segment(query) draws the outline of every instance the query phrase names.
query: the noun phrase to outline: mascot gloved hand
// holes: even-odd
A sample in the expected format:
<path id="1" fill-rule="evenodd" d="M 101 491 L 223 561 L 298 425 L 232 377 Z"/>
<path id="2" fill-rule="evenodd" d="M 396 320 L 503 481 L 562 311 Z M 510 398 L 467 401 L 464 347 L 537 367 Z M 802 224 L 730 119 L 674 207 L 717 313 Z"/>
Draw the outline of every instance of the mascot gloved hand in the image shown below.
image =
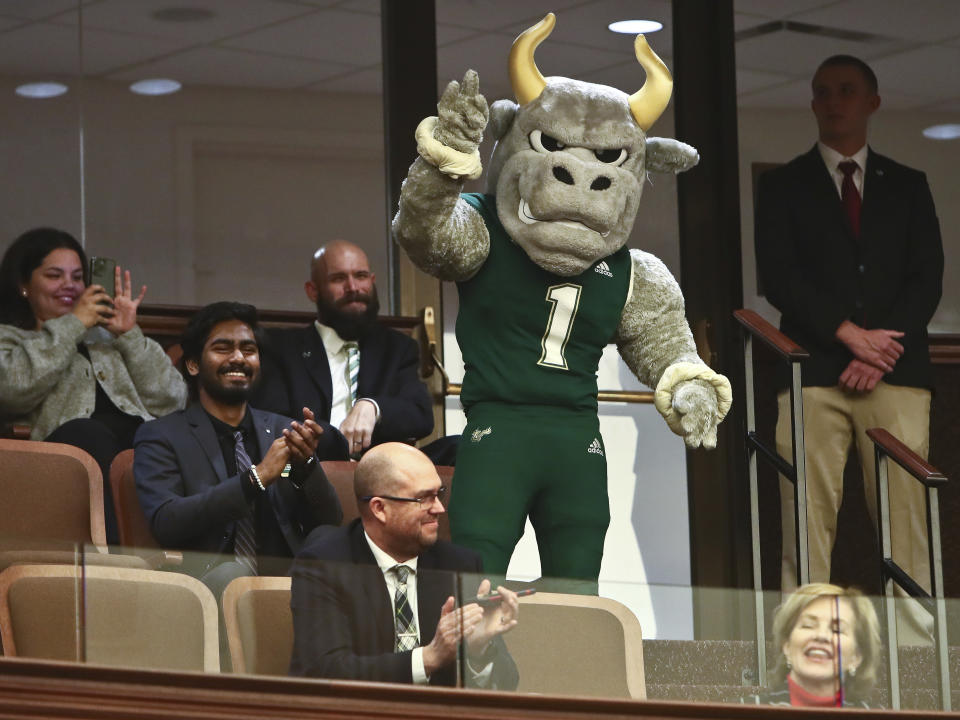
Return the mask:
<path id="1" fill-rule="evenodd" d="M 458 284 L 459 304 L 456 332 L 466 367 L 461 396 L 468 423 L 459 446 L 450 521 L 454 541 L 479 551 L 487 572 L 504 573 L 529 516 L 537 535 L 543 576 L 597 580 L 609 518 L 605 450 L 599 430 L 596 372 L 604 346 L 613 341 L 627 364 L 642 382 L 655 389 L 655 405 L 671 428 L 691 447 L 715 447 L 717 426 L 731 407 L 731 385 L 699 359 L 687 322 L 680 288 L 664 264 L 651 254 L 626 248 L 648 172 L 682 172 L 699 160 L 696 149 L 672 139 L 647 138 L 645 133 L 667 106 L 673 85 L 669 72 L 640 35 L 635 42 L 636 57 L 648 75 L 644 86 L 631 96 L 613 88 L 557 77 L 543 78 L 534 61 L 535 48 L 553 31 L 553 14 L 516 38 L 508 65 L 517 103 L 501 100 L 488 109 L 475 72 L 468 70 L 461 84 L 451 82 L 438 104 L 439 114 L 417 127 L 418 157 L 409 170 L 393 225 L 394 236 L 420 270 Z M 461 194 L 464 180 L 481 175 L 478 147 L 486 128 L 497 141 L 488 167 L 487 194 Z"/>

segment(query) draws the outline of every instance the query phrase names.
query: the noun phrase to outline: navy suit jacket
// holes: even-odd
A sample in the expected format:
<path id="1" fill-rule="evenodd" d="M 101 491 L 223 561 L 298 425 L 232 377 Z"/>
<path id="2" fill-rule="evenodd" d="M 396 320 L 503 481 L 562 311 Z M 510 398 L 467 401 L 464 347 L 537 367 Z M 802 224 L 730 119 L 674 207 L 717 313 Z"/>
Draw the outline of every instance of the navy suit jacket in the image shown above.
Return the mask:
<path id="1" fill-rule="evenodd" d="M 761 176 L 755 217 L 758 258 L 763 288 L 770 302 L 781 311 L 781 330 L 811 354 L 802 367 L 803 386 L 834 386 L 853 356 L 833 335 L 840 323 L 846 319 L 868 329 L 880 328 L 904 331 L 904 353 L 884 382 L 917 387 L 932 387 L 927 328 L 942 293 L 943 255 L 939 225 L 925 175 L 869 150 L 865 169 L 860 237 L 852 236 L 832 178 L 816 146 L 811 151 Z"/>
<path id="2" fill-rule="evenodd" d="M 384 578 L 364 537 L 362 523 L 357 519 L 345 527 L 314 532 L 298 554 L 293 569 L 291 606 L 294 624 L 294 647 L 290 673 L 299 676 L 405 683 L 412 683 L 411 651 L 396 653 L 392 605 Z M 433 639 L 443 603 L 450 596 L 461 597 L 457 572 L 479 573 L 483 570 L 480 556 L 470 550 L 442 541 L 438 541 L 418 557 L 417 583 L 418 625 L 423 646 Z M 517 667 L 499 637 L 495 639 L 497 650 L 493 664 L 492 687 L 502 690 L 513 690 L 518 684 Z M 429 680 L 432 685 L 456 686 L 456 667 L 453 663 L 433 674 Z"/>
<path id="3" fill-rule="evenodd" d="M 412 338 L 392 329 L 376 325 L 359 341 L 360 363 L 358 382 L 358 396 L 372 398 L 380 406 L 381 418 L 373 433 L 373 444 L 422 438 L 433 431 L 432 401 L 426 387 L 419 378 L 419 350 Z M 262 358 L 263 365 L 262 380 L 253 402 L 257 406 L 297 418 L 301 417 L 303 406 L 309 407 L 324 426 L 324 431 L 339 437 L 321 459 L 348 459 L 346 443 L 339 431 L 329 426 L 332 394 L 332 382 L 326 351 L 313 324 L 302 328 L 269 330 Z"/>
<path id="4" fill-rule="evenodd" d="M 250 511 L 242 484 L 249 482 L 246 473 L 228 477 L 222 450 L 210 419 L 198 402 L 186 409 L 140 425 L 135 437 L 134 476 L 140 502 L 155 538 L 161 546 L 204 553 L 232 552 L 236 521 Z M 287 480 L 281 479 L 269 486 L 267 493 L 287 547 L 259 548 L 260 553 L 291 557 L 297 552 L 307 534 L 319 524 L 338 524 L 343 516 L 336 493 L 324 474 L 320 464 L 316 463 L 311 473 L 302 483 L 303 490 L 298 490 Z M 263 454 L 290 423 L 289 418 L 250 408 L 259 446 Z M 185 569 L 200 574 L 213 565 L 222 561 L 222 557 L 206 555 L 186 559 Z"/>

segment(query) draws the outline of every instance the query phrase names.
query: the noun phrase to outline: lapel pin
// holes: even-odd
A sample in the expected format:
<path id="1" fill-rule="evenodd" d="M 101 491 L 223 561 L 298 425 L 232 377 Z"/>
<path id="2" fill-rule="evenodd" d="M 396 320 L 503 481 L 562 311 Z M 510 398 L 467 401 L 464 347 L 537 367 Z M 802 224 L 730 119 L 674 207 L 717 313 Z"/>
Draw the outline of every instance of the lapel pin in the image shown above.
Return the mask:
<path id="1" fill-rule="evenodd" d="M 881 169 L 877 169 L 875 174 L 882 177 L 884 174 L 883 170 Z"/>
<path id="2" fill-rule="evenodd" d="M 307 350 L 302 352 L 302 357 L 306 359 L 311 357 L 311 351 Z"/>
<path id="3" fill-rule="evenodd" d="M 265 432 L 268 434 L 272 433 L 271 432 L 271 429 L 269 428 L 265 428 Z"/>

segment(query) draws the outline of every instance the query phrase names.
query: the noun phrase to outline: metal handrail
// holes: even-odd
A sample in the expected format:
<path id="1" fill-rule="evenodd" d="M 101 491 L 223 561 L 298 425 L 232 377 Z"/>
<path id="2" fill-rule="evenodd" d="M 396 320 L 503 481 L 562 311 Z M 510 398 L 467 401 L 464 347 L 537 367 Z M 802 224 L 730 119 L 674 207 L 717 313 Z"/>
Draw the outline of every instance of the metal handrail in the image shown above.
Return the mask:
<path id="1" fill-rule="evenodd" d="M 792 482 L 794 486 L 794 498 L 798 586 L 809 582 L 806 499 L 805 458 L 800 363 L 810 356 L 807 352 L 754 311 L 746 309 L 734 311 L 734 317 L 744 329 L 745 390 L 746 394 L 747 423 L 746 442 L 749 470 L 753 572 L 757 644 L 757 660 L 758 680 L 766 676 L 766 651 L 760 548 L 759 502 L 757 460 L 758 454 Z M 775 448 L 768 447 L 759 437 L 756 430 L 753 361 L 753 338 L 761 340 L 791 367 L 791 382 L 790 391 L 793 463 L 783 458 Z"/>
<path id="2" fill-rule="evenodd" d="M 867 434 L 874 443 L 877 483 L 878 529 L 881 552 L 881 576 L 884 586 L 884 602 L 886 619 L 891 702 L 893 709 L 900 709 L 899 663 L 894 592 L 894 582 L 915 598 L 928 601 L 932 599 L 935 637 L 937 642 L 937 679 L 943 710 L 950 711 L 952 706 L 949 672 L 945 600 L 944 596 L 938 492 L 947 482 L 947 477 L 910 449 L 884 428 L 867 429 Z M 889 457 L 925 487 L 927 534 L 931 579 L 931 593 L 927 593 L 918 582 L 895 563 L 892 558 L 888 477 L 886 460 Z"/>

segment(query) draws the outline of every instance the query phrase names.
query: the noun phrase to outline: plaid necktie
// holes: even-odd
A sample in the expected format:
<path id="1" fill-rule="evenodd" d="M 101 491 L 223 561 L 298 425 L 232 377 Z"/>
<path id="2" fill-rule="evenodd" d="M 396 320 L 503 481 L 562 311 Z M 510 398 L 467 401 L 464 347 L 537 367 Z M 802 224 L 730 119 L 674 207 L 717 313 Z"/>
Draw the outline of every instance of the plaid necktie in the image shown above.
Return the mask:
<path id="1" fill-rule="evenodd" d="M 235 560 L 250 570 L 252 575 L 257 575 L 256 538 L 255 528 L 252 513 L 248 511 L 246 515 L 237 521 L 234 543 Z M 241 431 L 234 431 L 235 443 L 235 454 L 238 474 L 244 473 L 251 467 L 252 463 L 244 445 Z"/>
<path id="2" fill-rule="evenodd" d="M 838 168 L 843 174 L 843 178 L 841 186 L 841 202 L 847 217 L 850 229 L 854 236 L 858 238 L 860 233 L 861 196 L 857 188 L 853 177 L 858 167 L 857 163 L 851 160 L 839 163 Z"/>
<path id="3" fill-rule="evenodd" d="M 391 570 L 395 573 L 397 580 L 394 600 L 395 608 L 395 631 L 396 637 L 395 652 L 402 652 L 414 649 L 419 645 L 417 628 L 407 596 L 407 581 L 411 570 L 403 565 L 396 565 Z"/>
<path id="4" fill-rule="evenodd" d="M 350 405 L 351 409 L 356 403 L 357 399 L 357 394 L 359 367 L 359 348 L 357 342 L 348 342 L 343 345 L 347 351 L 347 377 L 350 394 Z"/>

